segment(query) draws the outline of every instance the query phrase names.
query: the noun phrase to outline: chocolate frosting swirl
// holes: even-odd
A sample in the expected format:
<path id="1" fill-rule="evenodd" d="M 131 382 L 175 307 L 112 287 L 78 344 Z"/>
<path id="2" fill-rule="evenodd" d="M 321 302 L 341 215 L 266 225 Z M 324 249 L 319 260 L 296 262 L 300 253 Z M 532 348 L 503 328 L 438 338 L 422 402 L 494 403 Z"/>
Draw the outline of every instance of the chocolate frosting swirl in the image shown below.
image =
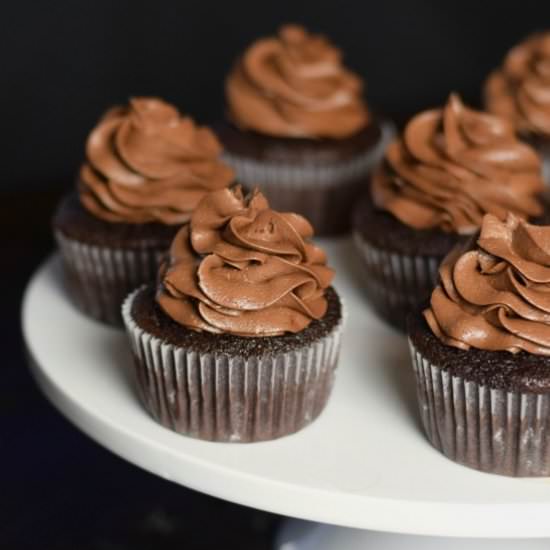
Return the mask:
<path id="1" fill-rule="evenodd" d="M 87 162 L 81 167 L 79 189 L 81 202 L 92 214 L 107 221 L 133 223 L 160 222 L 167 225 L 184 223 L 205 193 L 227 186 L 234 178 L 233 170 L 220 161 L 221 146 L 211 130 L 204 127 L 197 127 L 189 117 L 182 117 L 176 108 L 156 98 L 132 98 L 127 106 L 115 107 L 107 112 L 89 136 L 86 149 Z"/>
<path id="2" fill-rule="evenodd" d="M 521 217 L 540 216 L 542 208 L 538 195 L 543 189 L 540 159 L 532 148 L 518 140 L 511 125 L 502 119 L 466 108 L 457 95 L 452 94 L 444 108 L 426 111 L 413 118 L 406 127 L 402 137 L 390 144 L 386 152 L 385 161 L 373 175 L 372 193 L 375 206 L 389 211 L 402 222 L 417 229 L 439 228 L 448 232 L 470 234 L 479 229 L 484 215 L 490 213 L 503 220 L 509 210 Z"/>
<path id="3" fill-rule="evenodd" d="M 501 67 L 493 72 L 487 79 L 484 90 L 486 105 L 488 110 L 509 120 L 521 133 L 540 135 L 550 138 L 550 32 L 534 34 L 512 49 L 507 55 Z"/>
<path id="4" fill-rule="evenodd" d="M 261 39 L 252 44 L 236 64 L 226 81 L 226 92 L 230 118 L 239 127 L 274 136 L 318 138 L 345 138 L 355 133 L 366 125 L 369 118 L 366 106 L 362 98 L 362 83 L 359 77 L 342 66 L 341 53 L 323 36 L 310 34 L 302 27 L 295 25 L 285 25 L 280 29 L 278 36 Z"/>
<path id="5" fill-rule="evenodd" d="M 460 247 L 451 252 L 440 267 L 440 285 L 433 291 L 430 307 L 423 313 L 434 334 L 445 344 L 462 349 L 505 350 L 515 353 L 522 350 L 539 355 L 550 355 L 550 226 L 533 226 L 510 214 L 504 223 L 492 215 L 485 216 L 477 244 L 473 241 L 464 249 Z"/>
<path id="6" fill-rule="evenodd" d="M 327 306 L 325 291 L 332 281 L 333 271 L 327 267 L 325 253 L 309 241 L 313 234 L 312 226 L 301 216 L 291 213 L 279 213 L 270 209 L 264 196 L 256 191 L 245 199 L 239 187 L 234 190 L 225 189 L 211 193 L 203 199 L 192 216 L 190 224 L 183 227 L 173 241 L 167 262 L 160 268 L 157 301 L 168 316 L 178 323 L 192 330 L 248 336 L 271 336 L 299 332 L 308 326 L 312 320 L 322 318 L 326 312 Z"/>

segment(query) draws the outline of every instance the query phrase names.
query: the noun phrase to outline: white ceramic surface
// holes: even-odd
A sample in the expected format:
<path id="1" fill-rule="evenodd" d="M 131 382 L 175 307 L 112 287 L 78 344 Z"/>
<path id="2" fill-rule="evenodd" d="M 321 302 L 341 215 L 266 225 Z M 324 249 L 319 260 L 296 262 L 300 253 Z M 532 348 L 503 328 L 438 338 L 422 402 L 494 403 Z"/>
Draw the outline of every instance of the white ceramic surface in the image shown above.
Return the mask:
<path id="1" fill-rule="evenodd" d="M 398 534 L 341 527 L 295 519 L 288 519 L 283 524 L 276 541 L 275 550 L 548 550 L 550 542 L 547 538 L 514 539 L 458 538 Z"/>
<path id="2" fill-rule="evenodd" d="M 429 446 L 419 425 L 414 392 L 414 382 L 405 338 L 375 318 L 361 294 L 353 248 L 349 239 L 321 242 L 327 249 L 331 263 L 338 271 L 336 286 L 346 303 L 348 316 L 339 370 L 333 395 L 322 417 L 300 433 L 276 441 L 246 445 L 210 443 L 185 438 L 157 425 L 143 410 L 135 395 L 131 374 L 131 359 L 124 334 L 83 317 L 70 303 L 63 288 L 58 257 L 53 257 L 40 268 L 28 286 L 23 306 L 23 330 L 37 380 L 52 402 L 83 431 L 118 455 L 158 475 L 194 489 L 235 502 L 291 516 L 350 527 L 406 533 L 478 537 L 550 537 L 550 479 L 512 479 L 479 473 L 449 461 Z"/>

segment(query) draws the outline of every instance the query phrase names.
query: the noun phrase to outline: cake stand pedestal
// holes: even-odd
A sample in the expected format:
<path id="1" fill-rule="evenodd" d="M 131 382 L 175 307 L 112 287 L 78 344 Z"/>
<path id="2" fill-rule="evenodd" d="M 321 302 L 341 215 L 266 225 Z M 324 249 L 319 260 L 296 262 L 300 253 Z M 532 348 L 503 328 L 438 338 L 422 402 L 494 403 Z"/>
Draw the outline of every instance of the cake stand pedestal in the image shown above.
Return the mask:
<path id="1" fill-rule="evenodd" d="M 334 392 L 325 411 L 311 426 L 296 434 L 275 441 L 252 444 L 219 444 L 183 437 L 154 423 L 136 398 L 131 369 L 132 361 L 124 332 L 88 320 L 73 307 L 63 288 L 59 259 L 54 255 L 40 268 L 30 282 L 23 303 L 23 332 L 34 377 L 51 402 L 80 429 L 117 455 L 161 477 L 205 493 L 237 503 L 321 524 L 288 521 L 280 533 L 278 549 L 373 548 L 381 549 L 442 548 L 440 539 L 410 536 L 532 539 L 523 541 L 445 541 L 444 548 L 489 548 L 533 550 L 550 546 L 550 540 L 535 540 L 550 536 L 550 479 L 514 479 L 480 473 L 450 462 L 431 447 L 422 434 L 416 407 L 414 380 L 405 337 L 374 317 L 363 297 L 358 279 L 350 239 L 322 241 L 338 274 L 335 285 L 346 303 L 347 319 L 342 352 Z"/>
<path id="2" fill-rule="evenodd" d="M 541 538 L 531 539 L 464 538 L 398 534 L 343 527 L 294 519 L 288 519 L 284 523 L 277 538 L 275 549 L 280 550 L 453 550 L 548 550 L 550 544 L 548 539 Z"/>

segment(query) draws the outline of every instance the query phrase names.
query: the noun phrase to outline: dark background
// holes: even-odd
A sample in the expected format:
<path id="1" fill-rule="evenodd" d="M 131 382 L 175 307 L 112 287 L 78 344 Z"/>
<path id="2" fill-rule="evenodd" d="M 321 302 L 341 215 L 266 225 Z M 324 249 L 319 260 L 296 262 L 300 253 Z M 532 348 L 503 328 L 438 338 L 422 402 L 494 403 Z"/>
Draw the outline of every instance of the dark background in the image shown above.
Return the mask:
<path id="1" fill-rule="evenodd" d="M 154 477 L 118 459 L 79 433 L 40 396 L 26 369 L 18 322 L 21 296 L 30 274 L 53 247 L 49 231 L 49 218 L 61 192 L 69 187 L 82 156 L 85 137 L 104 109 L 133 95 L 159 95 L 203 122 L 212 122 L 223 115 L 223 78 L 236 55 L 254 38 L 274 32 L 281 23 L 291 20 L 328 35 L 346 52 L 346 63 L 365 77 L 370 106 L 401 122 L 416 111 L 442 103 L 451 89 L 460 92 L 469 103 L 478 104 L 481 81 L 512 45 L 532 31 L 550 27 L 550 2 L 535 1 L 495 2 L 386 0 L 382 1 L 250 2 L 196 0 L 134 2 L 113 0 L 3 1 L 0 12 L 0 245 L 3 257 L 1 330 L 3 351 L 0 411 L 0 548 L 85 549 L 92 550 L 198 548 L 268 548 L 277 518 L 197 494 Z"/>
<path id="2" fill-rule="evenodd" d="M 211 122 L 223 115 L 223 79 L 236 55 L 254 38 L 274 32 L 281 23 L 291 20 L 328 35 L 344 50 L 346 62 L 366 79 L 369 104 L 400 120 L 420 109 L 442 103 L 451 90 L 460 91 L 469 102 L 477 102 L 481 82 L 510 46 L 533 30 L 550 26 L 550 3 L 539 1 L 500 2 L 425 0 L 399 0 L 265 1 L 245 2 L 217 0 L 139 1 L 102 0 L 86 1 L 65 0 L 4 2 L 0 17 L 1 81 L 2 184 L 9 188 L 59 186 L 73 175 L 82 155 L 85 138 L 101 113 L 113 103 L 123 102 L 131 95 L 157 95 L 171 101 L 203 122 Z"/>

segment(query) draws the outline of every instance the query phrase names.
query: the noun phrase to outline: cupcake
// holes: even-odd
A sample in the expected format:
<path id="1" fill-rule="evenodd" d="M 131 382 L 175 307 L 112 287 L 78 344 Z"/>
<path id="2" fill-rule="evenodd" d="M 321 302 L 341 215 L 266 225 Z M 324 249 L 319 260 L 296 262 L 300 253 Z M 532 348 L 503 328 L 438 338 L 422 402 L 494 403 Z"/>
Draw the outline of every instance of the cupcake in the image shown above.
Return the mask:
<path id="1" fill-rule="evenodd" d="M 479 229 L 484 214 L 490 213 L 503 220 L 509 210 L 520 217 L 533 220 L 543 215 L 543 204 L 540 195 L 543 189 L 540 159 L 533 149 L 516 138 L 512 127 L 505 120 L 464 107 L 457 95 L 452 94 L 444 108 L 421 112 L 409 122 L 402 135 L 388 146 L 384 160 L 374 173 L 370 190 L 359 203 L 354 213 L 354 239 L 365 270 L 364 286 L 375 308 L 383 317 L 399 328 L 404 328 L 407 314 L 421 307 L 429 297 L 437 278 L 437 269 L 444 256 L 457 244 Z"/>
<path id="2" fill-rule="evenodd" d="M 300 215 L 272 211 L 262 194 L 255 192 L 246 197 L 237 189 L 216 191 L 206 196 L 195 210 L 190 223 L 179 230 L 171 246 L 168 257 L 159 270 L 158 284 L 145 286 L 132 293 L 123 304 L 123 317 L 133 350 L 139 394 L 146 408 L 155 420 L 169 429 L 196 438 L 217 441 L 249 442 L 274 439 L 297 431 L 313 421 L 322 411 L 330 394 L 338 358 L 342 326 L 342 309 L 338 295 L 330 285 L 334 272 L 326 266 L 326 254 L 310 242 L 313 232 L 311 225 Z"/>
<path id="3" fill-rule="evenodd" d="M 432 294 L 430 305 L 425 311 L 412 317 L 409 326 L 410 343 L 423 425 L 430 443 L 451 460 L 482 471 L 511 476 L 549 476 L 550 471 L 550 226 L 531 225 L 511 214 L 504 222 L 489 213 L 484 219 L 479 237 L 452 251 L 442 264 L 440 270 L 441 281 Z"/>
<path id="4" fill-rule="evenodd" d="M 543 159 L 545 182 L 550 185 L 550 32 L 533 34 L 507 54 L 501 67 L 495 70 L 488 78 L 485 84 L 484 93 L 486 106 L 489 111 L 505 118 L 512 123 L 522 138 L 537 148 Z"/>
<path id="5" fill-rule="evenodd" d="M 363 84 L 360 78 L 343 66 L 340 52 L 323 36 L 311 34 L 298 25 L 284 25 L 276 36 L 261 39 L 252 44 L 237 61 L 226 80 L 227 122 L 219 126 L 219 137 L 224 145 L 226 161 L 235 168 L 239 181 L 250 188 L 258 186 L 274 208 L 283 211 L 293 211 L 305 216 L 313 225 L 317 234 L 328 235 L 349 231 L 352 204 L 366 187 L 372 166 L 382 153 L 384 142 L 382 128 L 369 111 L 363 97 Z M 391 131 L 391 126 L 385 125 L 385 136 Z"/>
<path id="6" fill-rule="evenodd" d="M 81 168 L 76 189 L 62 200 L 53 218 L 53 230 L 61 252 L 67 282 L 75 303 L 84 313 L 95 319 L 114 325 L 121 325 L 120 304 L 130 291 L 147 282 L 154 281 L 161 255 L 166 252 L 179 227 L 188 221 L 191 213 L 205 193 L 225 187 L 234 180 L 234 171 L 220 160 L 221 146 L 211 130 L 197 126 L 189 117 L 182 117 L 174 107 L 157 98 L 132 98 L 127 106 L 115 107 L 107 112 L 90 134 L 86 148 L 86 161 Z"/>

